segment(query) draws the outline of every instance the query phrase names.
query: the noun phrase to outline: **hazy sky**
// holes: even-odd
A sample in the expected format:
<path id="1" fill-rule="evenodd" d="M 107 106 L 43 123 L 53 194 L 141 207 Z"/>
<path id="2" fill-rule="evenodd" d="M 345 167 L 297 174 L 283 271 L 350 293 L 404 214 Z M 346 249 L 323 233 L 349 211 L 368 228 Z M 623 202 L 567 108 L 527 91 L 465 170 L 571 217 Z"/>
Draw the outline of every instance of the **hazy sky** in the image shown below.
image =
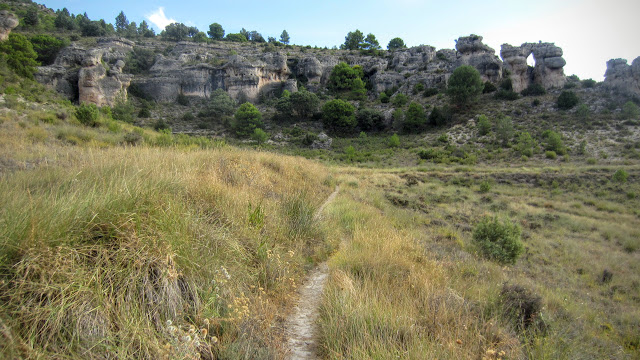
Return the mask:
<path id="1" fill-rule="evenodd" d="M 227 33 L 237 32 L 242 28 L 259 31 L 266 39 L 269 35 L 278 38 L 284 28 L 288 31 L 293 44 L 326 47 L 339 46 L 348 32 L 359 28 L 364 34 L 373 33 L 385 49 L 390 38 L 401 37 L 409 47 L 424 44 L 438 48 L 455 48 L 455 38 L 471 34 L 483 35 L 485 43 L 493 47 L 499 56 L 500 44 L 520 45 L 525 42 L 554 42 L 564 50 L 566 75 L 577 74 L 581 79 L 592 78 L 601 82 L 606 68 L 606 61 L 613 58 L 625 58 L 629 63 L 640 54 L 640 0 L 534 0 L 530 1 L 510 0 L 437 0 L 326 0 L 320 1 L 260 0 L 201 0 L 179 1 L 147 0 L 39 0 L 52 9 L 67 7 L 72 14 L 86 12 L 92 20 L 102 18 L 112 23 L 122 9 L 130 21 L 139 22 L 143 19 L 154 26 L 157 32 L 172 20 L 197 27 L 205 33 L 212 22 L 220 23 Z"/>

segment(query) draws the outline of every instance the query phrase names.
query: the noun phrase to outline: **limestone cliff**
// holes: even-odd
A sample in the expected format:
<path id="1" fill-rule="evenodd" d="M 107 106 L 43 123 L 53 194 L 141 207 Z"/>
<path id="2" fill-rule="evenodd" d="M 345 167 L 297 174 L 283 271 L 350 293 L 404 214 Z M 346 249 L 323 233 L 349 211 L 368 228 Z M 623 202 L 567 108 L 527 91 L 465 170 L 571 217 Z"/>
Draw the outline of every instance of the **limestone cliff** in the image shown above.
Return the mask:
<path id="1" fill-rule="evenodd" d="M 76 44 L 74 44 L 60 52 L 53 65 L 40 67 L 35 75 L 36 80 L 53 88 L 71 99 L 76 99 L 82 103 L 91 103 L 101 106 L 106 105 L 113 106 L 119 96 L 126 97 L 128 88 L 133 76 L 122 72 L 127 55 L 133 47 L 134 43 L 125 39 L 99 39 L 96 47 L 87 49 Z"/>
<path id="2" fill-rule="evenodd" d="M 224 89 L 234 98 L 256 101 L 263 96 L 270 96 L 283 90 L 296 91 L 300 83 L 313 92 L 325 89 L 332 68 L 341 61 L 362 67 L 372 97 L 392 87 L 409 94 L 417 83 L 427 88 L 444 88 L 454 69 L 462 65 L 469 65 L 478 69 L 484 81 L 496 83 L 503 79 L 503 68 L 510 71 L 515 91 L 521 91 L 533 82 L 541 83 L 545 88 L 559 87 L 564 84 L 562 49 L 552 44 L 524 44 L 518 48 L 504 44 L 501 53 L 504 63 L 496 56 L 494 49 L 484 44 L 482 36 L 470 35 L 456 40 L 456 49 L 437 49 L 424 45 L 373 55 L 356 51 L 317 49 L 297 47 L 280 48 L 266 45 L 219 42 L 204 44 L 189 42 L 169 43 L 157 40 L 135 43 L 122 39 L 100 39 L 94 48 L 73 44 L 61 52 L 53 65 L 39 68 L 36 79 L 75 100 L 111 106 L 120 94 L 125 94 L 130 83 L 150 98 L 157 101 L 174 101 L 179 94 L 196 97 L 207 98 L 215 89 Z M 146 50 L 153 65 L 143 73 L 134 77 L 123 73 L 123 67 L 134 47 Z M 535 68 L 528 68 L 525 58 L 533 53 L 536 63 Z"/>

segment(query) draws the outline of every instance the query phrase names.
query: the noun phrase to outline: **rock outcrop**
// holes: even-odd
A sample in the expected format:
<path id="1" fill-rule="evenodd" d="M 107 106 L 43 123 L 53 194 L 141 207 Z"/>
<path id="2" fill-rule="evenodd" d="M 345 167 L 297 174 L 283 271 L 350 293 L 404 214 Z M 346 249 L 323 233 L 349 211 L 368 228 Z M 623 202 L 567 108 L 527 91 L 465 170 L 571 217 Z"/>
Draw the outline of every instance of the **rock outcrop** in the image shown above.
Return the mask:
<path id="1" fill-rule="evenodd" d="M 495 83 L 502 78 L 502 63 L 495 53 L 494 49 L 482 43 L 483 37 L 476 35 L 471 35 L 467 37 L 460 37 L 456 42 L 456 49 L 460 55 L 456 62 L 456 67 L 463 65 L 469 65 L 475 67 L 480 73 L 483 80 Z"/>
<path id="2" fill-rule="evenodd" d="M 54 89 L 72 99 L 76 99 L 82 103 L 91 103 L 101 106 L 108 105 L 113 107 L 119 96 L 126 98 L 129 85 L 133 76 L 122 72 L 128 54 L 133 47 L 134 43 L 125 39 L 99 39 L 96 48 L 86 49 L 74 44 L 60 52 L 53 65 L 40 67 L 35 75 L 36 80 Z"/>
<path id="3" fill-rule="evenodd" d="M 10 33 L 13 29 L 19 25 L 19 19 L 13 14 L 3 9 L 0 13 L 0 41 L 7 40 Z"/>
<path id="4" fill-rule="evenodd" d="M 561 48 L 552 43 L 524 43 L 518 48 L 508 44 L 502 44 L 500 55 L 504 62 L 504 68 L 509 71 L 514 91 L 519 92 L 525 89 L 533 83 L 540 84 L 546 89 L 563 87 L 566 82 L 566 78 L 563 69 L 567 62 L 562 58 L 563 52 Z M 527 63 L 527 59 L 532 53 L 536 65 L 532 69 Z"/>
<path id="5" fill-rule="evenodd" d="M 565 64 L 561 49 L 553 44 L 546 43 L 534 44 L 528 43 L 515 47 L 505 44 L 501 49 L 502 62 L 493 49 L 484 44 L 481 36 L 471 35 L 457 39 L 455 49 L 439 49 L 424 45 L 389 52 L 384 56 L 362 53 L 358 51 L 293 48 L 282 49 L 252 44 L 238 44 L 226 42 L 207 44 L 183 42 L 167 47 L 166 43 L 150 40 L 136 44 L 125 39 L 102 39 L 91 49 L 73 44 L 61 52 L 53 65 L 39 68 L 36 79 L 75 100 L 111 106 L 119 94 L 125 94 L 130 83 L 136 85 L 137 90 L 155 101 L 175 101 L 179 94 L 206 99 L 215 89 L 224 89 L 233 98 L 255 102 L 264 97 L 275 96 L 285 89 L 294 93 L 301 84 L 314 93 L 324 89 L 334 66 L 343 61 L 351 65 L 361 66 L 372 97 L 390 89 L 408 94 L 419 84 L 426 88 L 444 88 L 454 69 L 464 64 L 477 68 L 483 80 L 496 83 L 502 80 L 504 68 L 509 70 L 515 91 L 521 91 L 534 82 L 542 84 L 546 88 L 564 86 L 565 78 L 562 68 Z M 154 63 L 147 71 L 134 77 L 123 73 L 123 66 L 135 46 L 147 51 L 145 62 Z M 527 66 L 526 58 L 534 54 L 535 68 Z"/>
<path id="6" fill-rule="evenodd" d="M 607 62 L 607 68 L 605 75 L 604 86 L 609 89 L 616 91 L 624 95 L 640 97 L 640 57 L 638 57 L 633 60 L 631 65 L 627 64 L 627 59 L 612 59 Z"/>

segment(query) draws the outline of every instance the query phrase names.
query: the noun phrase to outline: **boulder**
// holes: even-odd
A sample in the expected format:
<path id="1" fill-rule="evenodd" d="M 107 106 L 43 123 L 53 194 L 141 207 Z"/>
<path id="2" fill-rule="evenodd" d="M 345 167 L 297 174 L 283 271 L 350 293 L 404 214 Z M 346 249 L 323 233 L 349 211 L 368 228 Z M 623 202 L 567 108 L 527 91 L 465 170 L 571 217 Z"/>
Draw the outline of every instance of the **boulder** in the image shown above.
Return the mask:
<path id="1" fill-rule="evenodd" d="M 313 149 L 329 149 L 331 146 L 332 142 L 332 138 L 327 135 L 326 133 L 322 132 L 318 135 L 318 139 L 313 141 L 313 143 L 309 146 Z"/>
<path id="2" fill-rule="evenodd" d="M 19 19 L 13 14 L 3 9 L 0 13 L 0 41 L 7 40 L 10 33 L 13 29 L 19 25 Z"/>
<path id="3" fill-rule="evenodd" d="M 482 42 L 483 36 L 471 35 L 466 37 L 461 37 L 456 40 L 456 49 L 458 52 L 458 56 L 455 62 L 455 67 L 466 65 L 472 66 L 478 70 L 483 81 L 488 81 L 494 83 L 499 81 L 502 77 L 502 63 L 499 58 L 495 55 L 495 50 Z"/>

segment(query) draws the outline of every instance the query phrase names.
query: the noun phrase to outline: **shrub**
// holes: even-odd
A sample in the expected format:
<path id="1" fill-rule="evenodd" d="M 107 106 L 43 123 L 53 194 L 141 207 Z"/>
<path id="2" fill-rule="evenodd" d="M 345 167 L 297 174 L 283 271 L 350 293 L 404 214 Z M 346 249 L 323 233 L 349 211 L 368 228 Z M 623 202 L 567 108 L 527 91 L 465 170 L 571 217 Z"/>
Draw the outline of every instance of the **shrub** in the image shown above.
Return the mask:
<path id="1" fill-rule="evenodd" d="M 500 89 L 508 91 L 512 91 L 513 89 L 513 87 L 511 78 L 504 78 L 500 83 L 499 85 Z"/>
<path id="2" fill-rule="evenodd" d="M 258 109 L 252 104 L 247 102 L 246 102 L 239 107 L 234 116 L 235 120 L 233 127 L 237 135 L 241 137 L 246 137 L 251 136 L 254 132 L 256 128 L 263 128 L 262 115 Z"/>
<path id="3" fill-rule="evenodd" d="M 529 132 L 524 131 L 519 133 L 517 138 L 517 142 L 515 148 L 521 155 L 529 157 L 533 156 L 534 149 L 537 145 L 535 141 Z"/>
<path id="4" fill-rule="evenodd" d="M 542 85 L 537 83 L 533 83 L 535 84 L 532 84 L 528 87 L 525 90 L 521 91 L 521 95 L 526 96 L 536 96 L 545 95 L 546 91 Z"/>
<path id="5" fill-rule="evenodd" d="M 491 183 L 487 180 L 480 182 L 479 191 L 481 193 L 486 193 L 490 191 L 491 189 Z"/>
<path id="6" fill-rule="evenodd" d="M 388 143 L 389 147 L 394 148 L 395 148 L 399 147 L 400 143 L 400 140 L 398 135 L 394 133 L 389 139 Z"/>
<path id="7" fill-rule="evenodd" d="M 416 102 L 412 102 L 409 106 L 405 114 L 404 121 L 402 125 L 404 131 L 407 132 L 418 131 L 423 130 L 425 126 L 427 121 L 427 117 L 424 110 L 424 107 Z"/>
<path id="8" fill-rule="evenodd" d="M 589 107 L 585 104 L 581 104 L 576 110 L 576 114 L 580 119 L 584 120 L 588 119 L 589 115 L 590 115 L 590 111 Z"/>
<path id="9" fill-rule="evenodd" d="M 519 226 L 506 219 L 502 222 L 496 217 L 484 217 L 476 226 L 473 232 L 473 240 L 479 248 L 484 257 L 502 264 L 514 264 L 518 258 L 524 251 L 524 246 L 520 240 L 521 230 Z"/>
<path id="10" fill-rule="evenodd" d="M 481 114 L 478 118 L 477 127 L 479 136 L 483 136 L 489 133 L 491 130 L 492 125 L 486 115 Z"/>
<path id="11" fill-rule="evenodd" d="M 147 72 L 153 66 L 155 62 L 156 54 L 152 50 L 139 47 L 134 47 L 132 51 L 128 54 L 126 62 L 122 72 L 133 74 L 142 74 Z"/>
<path id="12" fill-rule="evenodd" d="M 386 92 L 381 92 L 379 96 L 379 99 L 381 103 L 389 103 L 390 99 L 389 94 L 388 96 Z"/>
<path id="13" fill-rule="evenodd" d="M 208 115 L 215 117 L 216 119 L 220 119 L 224 116 L 231 116 L 234 112 L 236 106 L 236 102 L 222 89 L 217 89 L 212 92 L 209 101 L 209 103 L 205 112 Z"/>
<path id="14" fill-rule="evenodd" d="M 546 158 L 553 160 L 555 160 L 557 157 L 557 155 L 555 151 L 546 151 L 545 154 Z"/>
<path id="15" fill-rule="evenodd" d="M 621 169 L 618 169 L 614 174 L 612 178 L 615 182 L 623 183 L 627 182 L 628 176 L 629 176 L 627 172 L 625 170 Z"/>
<path id="16" fill-rule="evenodd" d="M 417 94 L 424 91 L 425 89 L 425 85 L 422 83 L 417 83 L 413 86 L 413 90 L 412 91 L 415 96 Z"/>
<path id="17" fill-rule="evenodd" d="M 337 99 L 326 102 L 322 109 L 323 117 L 323 123 L 325 127 L 339 135 L 347 135 L 353 133 L 357 123 L 355 116 L 355 108 L 348 102 L 338 99 Z"/>
<path id="18" fill-rule="evenodd" d="M 37 54 L 37 60 L 43 65 L 49 65 L 53 64 L 58 53 L 62 49 L 68 45 L 68 40 L 61 39 L 47 35 L 43 34 L 39 35 L 33 36 L 30 40 L 34 50 Z"/>
<path id="19" fill-rule="evenodd" d="M 84 125 L 89 126 L 95 126 L 98 124 L 99 110 L 95 104 L 81 104 L 76 110 L 75 114 L 78 121 Z"/>
<path id="20" fill-rule="evenodd" d="M 396 107 L 401 107 L 405 105 L 408 101 L 408 97 L 405 95 L 401 93 L 399 93 L 394 96 L 391 102 Z"/>
<path id="21" fill-rule="evenodd" d="M 176 99 L 176 102 L 180 105 L 184 106 L 188 106 L 189 105 L 189 101 L 188 97 L 181 92 L 182 93 L 179 93 Z"/>
<path id="22" fill-rule="evenodd" d="M 572 91 L 563 91 L 560 95 L 557 100 L 557 107 L 560 109 L 564 110 L 568 110 L 572 108 L 578 104 L 579 103 L 579 99 L 577 95 Z"/>
<path id="23" fill-rule="evenodd" d="M 146 108 L 141 108 L 139 112 L 138 113 L 138 117 L 141 118 L 149 118 L 151 115 L 151 113 L 149 109 L 145 107 Z"/>
<path id="24" fill-rule="evenodd" d="M 514 131 L 512 119 L 509 117 L 504 117 L 497 118 L 495 130 L 497 139 L 501 142 L 501 145 L 506 147 L 514 136 Z"/>
<path id="25" fill-rule="evenodd" d="M 129 132 L 124 135 L 123 140 L 124 143 L 130 145 L 135 145 L 139 144 L 142 140 L 142 136 L 139 134 L 135 132 Z"/>
<path id="26" fill-rule="evenodd" d="M 38 63 L 36 60 L 38 56 L 31 43 L 25 36 L 15 33 L 10 33 L 7 40 L 0 42 L 0 53 L 5 54 L 6 64 L 19 75 L 27 78 L 32 79 Z"/>
<path id="27" fill-rule="evenodd" d="M 430 114 L 428 118 L 428 124 L 432 126 L 441 126 L 446 124 L 452 120 L 452 114 L 447 106 L 440 108 L 434 107 Z"/>
<path id="28" fill-rule="evenodd" d="M 267 133 L 261 129 L 259 128 L 255 128 L 252 137 L 258 144 L 263 144 L 268 138 L 269 137 Z"/>
<path id="29" fill-rule="evenodd" d="M 542 301 L 541 297 L 534 294 L 530 291 L 523 287 L 518 285 L 509 285 L 505 284 L 500 293 L 500 303 L 506 317 L 511 320 L 517 329 L 522 330 L 532 327 L 530 325 L 538 324 L 539 328 L 543 326 L 542 321 L 539 316 L 542 309 Z"/>
<path id="30" fill-rule="evenodd" d="M 385 127 L 383 114 L 376 110 L 369 108 L 360 108 L 357 113 L 357 121 L 358 125 L 362 130 L 367 131 L 379 131 L 384 130 Z"/>
<path id="31" fill-rule="evenodd" d="M 597 83 L 595 80 L 591 79 L 585 79 L 584 81 L 583 79 L 581 83 L 583 88 L 594 88 Z"/>
<path id="32" fill-rule="evenodd" d="M 555 152 L 561 155 L 565 155 L 566 151 L 562 138 L 561 134 L 551 130 L 547 130 L 542 133 L 542 137 L 544 141 L 545 147 L 546 150 L 550 150 Z"/>
<path id="33" fill-rule="evenodd" d="M 159 118 L 154 122 L 153 127 L 156 131 L 167 130 L 171 128 L 169 126 L 163 118 Z"/>
<path id="34" fill-rule="evenodd" d="M 518 99 L 519 98 L 519 94 L 510 90 L 500 89 L 495 93 L 494 97 L 498 100 L 502 100 L 513 101 Z"/>
<path id="35" fill-rule="evenodd" d="M 630 101 L 628 101 L 623 105 L 622 110 L 622 115 L 623 119 L 637 119 L 640 115 L 640 109 L 634 102 Z"/>
<path id="36" fill-rule="evenodd" d="M 111 110 L 113 118 L 117 120 L 129 123 L 133 123 L 133 116 L 135 109 L 133 105 L 128 101 L 123 98 L 119 98 L 114 105 Z"/>
<path id="37" fill-rule="evenodd" d="M 483 91 L 481 92 L 486 93 L 491 93 L 496 91 L 497 89 L 497 87 L 492 83 L 488 81 L 487 80 L 484 84 Z"/>
<path id="38" fill-rule="evenodd" d="M 182 116 L 182 120 L 185 121 L 192 121 L 196 118 L 195 117 L 192 112 L 187 112 Z"/>
<path id="39" fill-rule="evenodd" d="M 437 95 L 438 95 L 439 92 L 437 88 L 428 88 L 424 90 L 423 96 L 426 97 L 431 97 Z"/>
<path id="40" fill-rule="evenodd" d="M 479 72 L 472 66 L 464 65 L 455 69 L 448 82 L 447 92 L 453 104 L 460 106 L 464 106 L 470 104 L 482 92 L 484 85 L 481 80 Z"/>

